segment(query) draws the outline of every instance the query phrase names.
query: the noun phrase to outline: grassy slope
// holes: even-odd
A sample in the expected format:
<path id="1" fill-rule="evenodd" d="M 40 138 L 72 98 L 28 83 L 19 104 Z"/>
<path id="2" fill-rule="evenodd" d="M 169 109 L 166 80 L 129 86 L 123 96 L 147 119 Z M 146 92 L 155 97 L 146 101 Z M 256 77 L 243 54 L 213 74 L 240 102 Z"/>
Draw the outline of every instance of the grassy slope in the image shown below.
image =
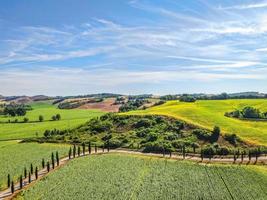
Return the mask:
<path id="1" fill-rule="evenodd" d="M 41 165 L 42 158 L 46 159 L 46 160 L 50 159 L 51 153 L 58 151 L 60 157 L 67 155 L 69 149 L 68 145 L 47 144 L 47 143 L 43 144 L 31 143 L 19 143 L 16 141 L 6 141 L 4 142 L 0 142 L 0 154 L 1 158 L 0 167 L 0 188 L 6 187 L 7 175 L 10 174 L 15 180 L 21 175 L 23 175 L 24 167 L 25 167 L 29 170 L 31 162 L 35 169 L 35 165 L 36 166 L 40 167 Z"/>
<path id="2" fill-rule="evenodd" d="M 170 116 L 178 118 L 190 123 L 200 126 L 205 128 L 212 129 L 214 125 L 219 125 L 224 132 L 231 133 L 235 133 L 244 139 L 252 143 L 267 145 L 267 122 L 261 122 L 243 121 L 238 119 L 228 118 L 224 116 L 224 112 L 232 111 L 236 109 L 240 109 L 246 106 L 252 106 L 258 108 L 262 111 L 267 111 L 267 100 L 258 99 L 256 100 L 212 100 L 198 101 L 194 103 L 189 103 L 174 101 L 170 101 L 160 106 L 150 108 L 146 110 L 128 112 L 127 114 L 157 114 Z"/>
<path id="3" fill-rule="evenodd" d="M 37 136 L 36 135 L 37 132 L 40 137 L 46 129 L 51 129 L 55 128 L 60 129 L 73 128 L 87 121 L 93 117 L 100 116 L 103 112 L 96 110 L 80 110 L 76 109 L 68 110 L 61 110 L 56 108 L 56 106 L 51 105 L 51 102 L 40 102 L 32 104 L 33 110 L 28 112 L 25 117 L 29 118 L 31 123 L 5 123 L 0 124 L 0 139 L 18 139 Z M 24 117 L 12 117 L 14 118 L 8 117 L 0 116 L 0 121 L 6 121 L 9 119 L 13 120 L 17 118 L 20 121 L 22 121 Z M 50 121 L 51 117 L 57 114 L 58 112 L 61 116 L 61 121 Z M 39 115 L 43 115 L 45 122 L 37 122 Z"/>
<path id="4" fill-rule="evenodd" d="M 186 199 L 216 199 L 220 200 L 235 199 L 267 199 L 267 194 L 265 186 L 267 185 L 267 176 L 253 166 L 206 165 L 201 165 L 194 163 L 139 156 L 120 155 L 108 154 L 110 155 L 93 156 L 81 158 L 73 160 L 66 166 L 56 171 L 27 190 L 18 198 L 25 199 L 96 199 Z"/>

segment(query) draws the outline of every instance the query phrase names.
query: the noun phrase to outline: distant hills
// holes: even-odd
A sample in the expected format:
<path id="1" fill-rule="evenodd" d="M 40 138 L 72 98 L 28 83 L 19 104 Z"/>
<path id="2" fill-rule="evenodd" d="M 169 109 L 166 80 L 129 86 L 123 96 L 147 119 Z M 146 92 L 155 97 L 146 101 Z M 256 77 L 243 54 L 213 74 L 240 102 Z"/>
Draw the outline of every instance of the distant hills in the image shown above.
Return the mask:
<path id="1" fill-rule="evenodd" d="M 86 98 L 115 98 L 123 96 L 127 96 L 129 99 L 148 98 L 163 98 L 167 97 L 166 100 L 177 99 L 181 96 L 186 94 L 175 94 L 171 95 L 155 96 L 151 94 L 131 95 L 126 95 L 111 93 L 100 93 L 96 94 L 79 95 L 69 96 L 48 96 L 44 95 L 26 96 L 27 95 L 19 96 L 6 96 L 0 95 L 0 100 L 3 100 L 8 102 L 21 103 L 23 104 L 28 103 L 35 101 L 39 101 L 61 99 Z M 227 99 L 248 98 L 267 98 L 267 94 L 263 93 L 255 92 L 250 92 L 229 93 L 215 94 L 209 94 L 201 93 L 187 94 L 185 95 L 189 95 L 201 100 L 202 99 Z"/>

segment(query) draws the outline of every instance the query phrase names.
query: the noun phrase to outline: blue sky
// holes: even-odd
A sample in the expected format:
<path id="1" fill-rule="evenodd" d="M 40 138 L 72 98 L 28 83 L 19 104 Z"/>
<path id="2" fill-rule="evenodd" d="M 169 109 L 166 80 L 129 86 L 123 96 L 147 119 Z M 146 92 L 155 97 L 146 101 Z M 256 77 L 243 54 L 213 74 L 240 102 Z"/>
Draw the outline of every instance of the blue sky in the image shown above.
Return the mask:
<path id="1" fill-rule="evenodd" d="M 41 1 L 30 0 L 2 0 L 0 4 L 0 94 L 7 95 L 33 95 L 37 94 L 58 95 L 70 95 L 105 92 L 110 92 L 127 94 L 150 93 L 158 94 L 203 92 L 210 93 L 249 91 L 267 92 L 267 1 L 261 0 L 167 0 L 163 1 L 153 0 L 48 0 Z"/>

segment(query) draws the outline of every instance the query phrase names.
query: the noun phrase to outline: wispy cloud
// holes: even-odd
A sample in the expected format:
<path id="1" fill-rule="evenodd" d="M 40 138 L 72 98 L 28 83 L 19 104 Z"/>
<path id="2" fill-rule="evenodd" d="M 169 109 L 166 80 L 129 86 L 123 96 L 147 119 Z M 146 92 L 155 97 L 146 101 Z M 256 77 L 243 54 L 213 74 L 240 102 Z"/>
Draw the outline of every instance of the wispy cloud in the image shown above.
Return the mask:
<path id="1" fill-rule="evenodd" d="M 260 1 L 262 2 L 254 3 L 246 4 L 242 4 L 226 7 L 221 8 L 223 9 L 235 9 L 240 10 L 253 9 L 262 8 L 266 8 L 267 6 L 267 1 Z"/>

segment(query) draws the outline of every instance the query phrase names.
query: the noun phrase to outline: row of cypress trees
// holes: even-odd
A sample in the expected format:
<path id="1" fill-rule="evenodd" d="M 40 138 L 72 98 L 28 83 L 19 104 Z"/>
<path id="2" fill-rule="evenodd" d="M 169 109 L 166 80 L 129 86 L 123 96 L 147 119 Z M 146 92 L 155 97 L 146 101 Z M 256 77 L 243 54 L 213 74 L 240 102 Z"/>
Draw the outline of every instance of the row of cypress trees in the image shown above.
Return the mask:
<path id="1" fill-rule="evenodd" d="M 39 179 L 38 178 L 38 167 L 36 166 L 34 171 L 34 169 L 33 165 L 31 162 L 30 167 L 28 172 L 26 167 L 24 167 L 24 174 L 19 176 L 19 189 L 22 189 L 23 187 L 23 179 L 27 179 L 28 176 L 28 183 L 31 183 L 32 181 L 32 177 L 33 173 L 35 176 L 35 180 Z M 51 162 L 53 170 L 55 167 L 55 165 L 59 166 L 59 163 L 60 161 L 58 152 L 56 152 L 56 157 L 55 159 L 54 154 L 52 151 L 51 156 Z M 8 174 L 7 179 L 7 183 L 8 189 L 10 186 L 11 193 L 14 193 L 15 191 L 15 184 L 13 180 L 11 180 L 11 178 L 10 174 Z M 47 170 L 48 173 L 50 170 L 50 163 L 48 160 L 46 164 Z M 41 163 L 43 170 L 45 167 L 45 161 L 43 158 Z"/>
<path id="2" fill-rule="evenodd" d="M 86 144 L 84 143 L 82 143 L 82 146 L 79 146 L 73 145 L 73 147 L 70 147 L 68 155 L 69 155 L 69 159 L 74 158 L 77 156 L 81 156 L 81 152 L 84 156 L 86 153 Z M 110 149 L 109 143 L 108 141 L 106 146 L 105 145 L 101 146 L 102 150 L 103 153 L 105 148 L 106 147 L 106 148 L 109 153 Z M 92 146 L 90 141 L 88 144 L 87 150 L 88 148 L 88 154 L 91 154 L 92 152 Z M 98 148 L 96 144 L 95 144 L 93 148 L 94 148 L 94 152 L 96 153 L 98 152 Z"/>

